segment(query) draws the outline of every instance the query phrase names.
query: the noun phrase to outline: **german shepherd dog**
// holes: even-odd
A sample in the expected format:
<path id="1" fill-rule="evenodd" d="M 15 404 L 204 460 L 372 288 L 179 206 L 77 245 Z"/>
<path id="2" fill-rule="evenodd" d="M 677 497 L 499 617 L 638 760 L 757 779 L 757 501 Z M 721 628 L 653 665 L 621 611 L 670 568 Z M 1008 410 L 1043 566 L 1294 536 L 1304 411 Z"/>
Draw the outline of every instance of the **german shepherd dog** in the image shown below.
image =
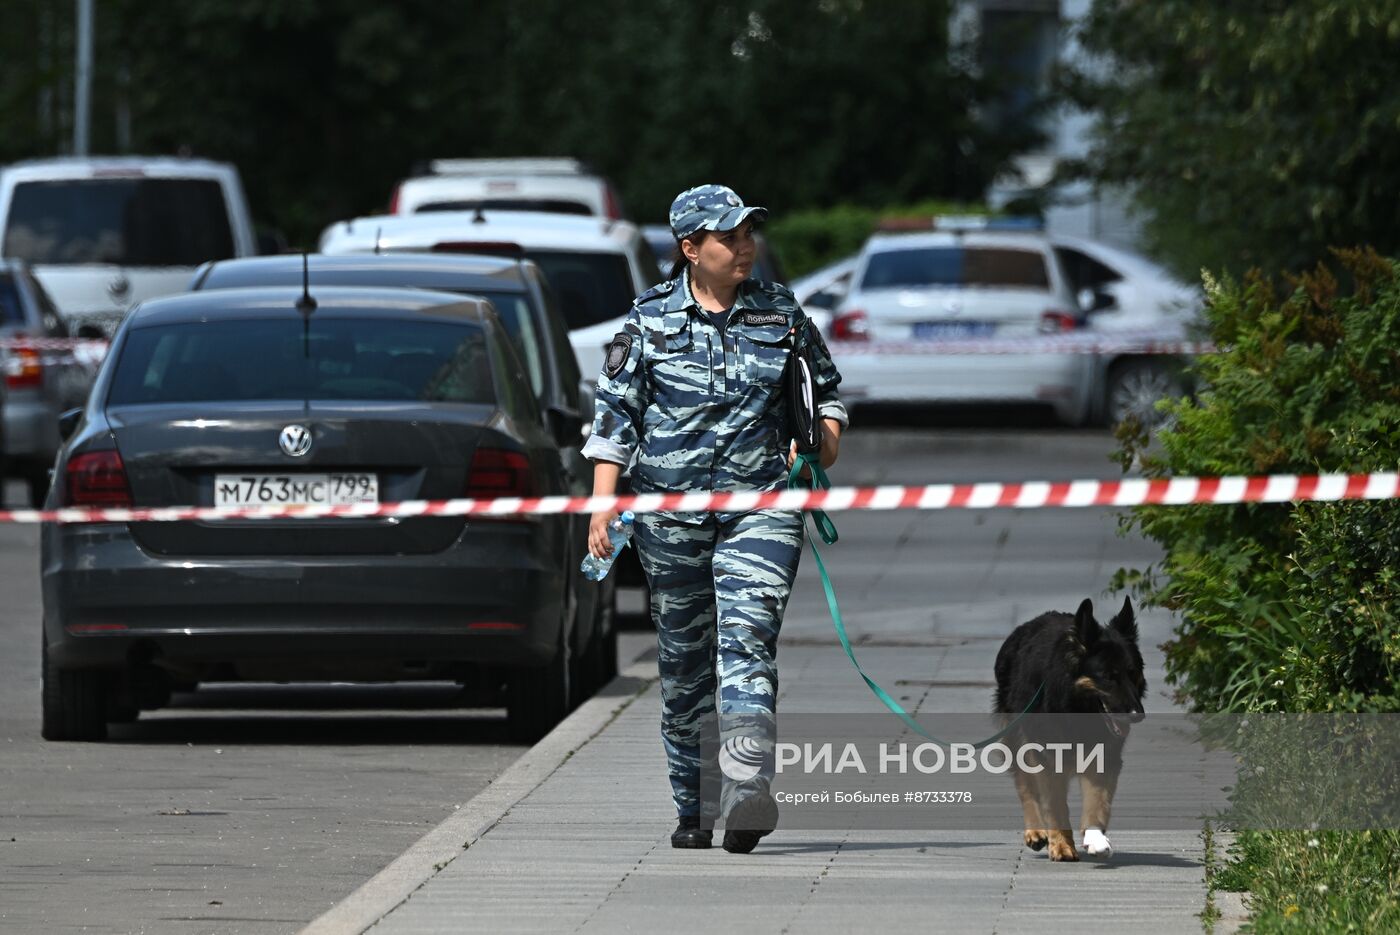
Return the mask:
<path id="1" fill-rule="evenodd" d="M 1081 718 L 1063 719 L 1076 722 L 1075 740 L 1104 744 L 1103 772 L 1090 771 L 1079 773 L 1083 803 L 1081 821 L 1082 843 L 1089 856 L 1109 858 L 1113 850 L 1106 835 L 1113 797 L 1122 767 L 1122 750 L 1132 723 L 1142 721 L 1146 685 L 1134 611 L 1128 599 L 1106 628 L 1094 618 L 1092 601 L 1085 599 L 1074 615 L 1051 611 L 1017 627 L 1004 642 L 995 661 L 995 712 L 1011 718 L 1027 710 L 1039 686 L 1044 688 L 1031 714 L 1100 714 L 1102 723 Z M 1026 846 L 1038 851 L 1047 846 L 1052 861 L 1078 861 L 1068 810 L 1069 771 L 1057 774 L 1053 757 L 1037 758 L 1027 751 L 1026 765 L 1043 767 L 1040 772 L 1026 772 L 1017 761 L 1013 771 L 1024 814 Z M 1013 728 L 1007 743 L 1025 742 L 1030 727 Z M 1074 758 L 1065 757 L 1065 764 L 1073 769 Z"/>

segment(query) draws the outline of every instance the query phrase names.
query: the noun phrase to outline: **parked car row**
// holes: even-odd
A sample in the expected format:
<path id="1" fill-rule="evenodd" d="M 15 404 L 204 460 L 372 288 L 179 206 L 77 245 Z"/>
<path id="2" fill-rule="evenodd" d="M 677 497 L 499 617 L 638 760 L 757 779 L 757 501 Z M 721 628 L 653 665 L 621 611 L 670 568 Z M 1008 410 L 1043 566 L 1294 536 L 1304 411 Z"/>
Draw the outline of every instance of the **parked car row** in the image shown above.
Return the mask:
<path id="1" fill-rule="evenodd" d="M 646 231 L 625 220 L 608 183 L 572 161 L 440 161 L 397 187 L 390 213 L 335 222 L 322 232 L 318 255 L 258 257 L 236 177 L 189 159 L 151 165 L 116 162 L 0 173 L 0 220 L 5 226 L 0 302 L 10 334 L 58 338 L 107 320 L 112 342 L 100 369 L 68 377 L 22 352 L 6 360 L 3 442 L 47 508 L 351 504 L 589 493 L 593 470 L 578 450 L 591 421 L 592 382 L 633 298 L 663 275 Z M 538 738 L 617 669 L 615 587 L 642 582 L 632 549 L 605 582 L 589 582 L 578 569 L 588 533 L 585 516 L 286 519 L 46 525 L 42 535 L 44 737 L 89 740 L 205 681 L 457 680 L 485 704 L 503 704 L 516 737 Z M 1096 362 L 1084 355 L 973 357 L 839 355 L 855 341 L 1026 337 L 1088 327 L 1135 302 L 1129 264 L 1029 232 L 879 233 L 857 257 L 800 286 L 830 336 L 852 397 L 927 400 L 1038 398 L 1078 422 L 1096 406 Z M 770 248 L 766 275 L 782 278 Z M 652 229 L 657 247 L 675 247 Z"/>

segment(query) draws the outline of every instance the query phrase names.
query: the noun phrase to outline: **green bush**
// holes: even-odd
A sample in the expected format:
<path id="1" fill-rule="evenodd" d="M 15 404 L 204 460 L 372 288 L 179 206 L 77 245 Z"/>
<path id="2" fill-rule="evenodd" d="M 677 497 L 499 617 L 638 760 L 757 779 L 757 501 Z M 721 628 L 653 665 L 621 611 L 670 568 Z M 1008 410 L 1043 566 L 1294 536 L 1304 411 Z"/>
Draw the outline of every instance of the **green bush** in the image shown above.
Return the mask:
<path id="1" fill-rule="evenodd" d="M 987 214 L 986 207 L 949 202 L 930 201 L 881 209 L 849 205 L 841 205 L 824 209 L 811 209 L 794 212 L 776 218 L 763 229 L 780 256 L 790 278 L 797 278 L 826 264 L 856 253 L 882 220 L 892 218 L 923 218 L 943 214 Z"/>
<path id="2" fill-rule="evenodd" d="M 1400 580 L 1400 509 L 1395 502 L 1139 507 L 1128 520 L 1166 549 L 1162 563 L 1144 570 L 1119 572 L 1119 584 L 1132 584 L 1147 602 L 1181 611 L 1181 622 L 1166 648 L 1168 677 L 1197 711 L 1400 711 L 1395 675 L 1400 671 Z M 1160 451 L 1150 452 L 1143 434 L 1126 432 L 1124 456 L 1139 459 L 1148 476 L 1395 471 L 1400 453 L 1400 267 L 1367 250 L 1336 251 L 1350 281 L 1346 289 L 1326 266 L 1292 280 L 1293 292 L 1281 297 L 1264 277 L 1252 274 L 1243 284 L 1208 282 L 1208 326 L 1222 352 L 1198 359 L 1194 376 L 1206 388 L 1196 399 L 1165 403 L 1175 421 L 1159 433 Z"/>
<path id="3" fill-rule="evenodd" d="M 1134 586 L 1147 602 L 1178 610 L 1181 620 L 1166 650 L 1168 677 L 1193 709 L 1207 711 L 1383 712 L 1400 711 L 1396 677 L 1400 669 L 1400 501 L 1137 508 L 1125 521 L 1164 546 L 1164 560 L 1148 569 L 1119 571 L 1118 584 Z M 1400 458 L 1400 265 L 1368 250 L 1334 251 L 1348 278 L 1345 287 L 1326 266 L 1293 280 L 1286 296 L 1257 273 L 1240 284 L 1207 280 L 1209 336 L 1224 350 L 1196 361 L 1194 375 L 1203 389 L 1195 400 L 1161 403 L 1174 416 L 1151 449 L 1144 431 L 1124 431 L 1124 462 L 1139 460 L 1148 476 L 1395 471 Z M 1400 932 L 1400 831 L 1342 831 L 1250 830 L 1238 834 L 1229 865 L 1211 877 L 1212 889 L 1248 889 L 1252 932 Z M 1384 768 L 1359 776 L 1328 776 L 1323 769 L 1305 773 L 1323 781 L 1349 778 L 1390 790 L 1394 774 Z M 1247 809 L 1246 782 L 1242 774 L 1233 806 Z"/>

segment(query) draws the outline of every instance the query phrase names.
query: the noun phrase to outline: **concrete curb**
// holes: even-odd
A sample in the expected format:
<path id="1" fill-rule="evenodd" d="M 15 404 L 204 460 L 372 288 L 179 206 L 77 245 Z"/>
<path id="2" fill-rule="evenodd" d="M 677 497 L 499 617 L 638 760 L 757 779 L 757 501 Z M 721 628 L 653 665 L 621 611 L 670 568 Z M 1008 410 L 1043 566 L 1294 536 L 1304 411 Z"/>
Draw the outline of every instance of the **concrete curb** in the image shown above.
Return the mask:
<path id="1" fill-rule="evenodd" d="M 1217 891 L 1212 895 L 1219 915 L 1213 930 L 1213 935 L 1235 935 L 1251 917 L 1245 900 L 1247 894 L 1233 891 Z"/>
<path id="2" fill-rule="evenodd" d="M 631 663 L 621 674 L 564 720 L 552 732 L 526 752 L 487 787 L 342 901 L 301 929 L 301 935 L 358 935 L 370 928 L 489 831 L 517 803 L 532 792 L 575 752 L 590 743 L 657 678 L 654 661 Z"/>
<path id="3" fill-rule="evenodd" d="M 1211 894 L 1218 915 L 1213 927 L 1211 935 L 1236 935 L 1249 920 L 1251 915 L 1246 903 L 1247 893 L 1221 890 L 1216 890 Z M 1218 868 L 1228 862 L 1229 848 L 1235 837 L 1234 833 L 1216 831 L 1213 838 L 1214 851 L 1213 860 Z"/>

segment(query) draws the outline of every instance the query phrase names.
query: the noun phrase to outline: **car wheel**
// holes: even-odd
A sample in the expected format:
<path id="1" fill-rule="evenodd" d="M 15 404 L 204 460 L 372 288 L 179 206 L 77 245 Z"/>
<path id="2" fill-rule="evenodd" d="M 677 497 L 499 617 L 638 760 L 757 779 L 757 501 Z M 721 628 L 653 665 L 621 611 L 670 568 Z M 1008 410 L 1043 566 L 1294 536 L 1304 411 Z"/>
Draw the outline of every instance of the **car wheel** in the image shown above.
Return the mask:
<path id="1" fill-rule="evenodd" d="M 1164 423 L 1168 417 L 1156 409 L 1156 404 L 1160 399 L 1180 397 L 1185 391 L 1180 377 L 1172 368 L 1161 362 L 1149 360 L 1130 360 L 1114 367 L 1107 382 L 1105 411 L 1110 426 L 1115 426 L 1130 418 L 1134 418 L 1147 428 L 1154 428 Z"/>
<path id="2" fill-rule="evenodd" d="M 139 709 L 132 705 L 109 704 L 106 708 L 104 718 L 108 724 L 128 724 L 137 721 L 140 713 Z"/>
<path id="3" fill-rule="evenodd" d="M 513 741 L 533 743 L 543 737 L 569 713 L 572 696 L 572 676 L 574 668 L 569 640 L 561 628 L 561 638 L 550 661 L 541 666 L 516 668 L 507 678 L 506 693 L 508 732 Z"/>
<path id="4" fill-rule="evenodd" d="M 62 670 L 49 661 L 46 636 L 42 642 L 41 689 L 42 709 L 41 736 L 46 740 L 100 741 L 106 738 L 107 728 L 105 705 L 106 680 L 103 672 L 94 670 Z"/>

